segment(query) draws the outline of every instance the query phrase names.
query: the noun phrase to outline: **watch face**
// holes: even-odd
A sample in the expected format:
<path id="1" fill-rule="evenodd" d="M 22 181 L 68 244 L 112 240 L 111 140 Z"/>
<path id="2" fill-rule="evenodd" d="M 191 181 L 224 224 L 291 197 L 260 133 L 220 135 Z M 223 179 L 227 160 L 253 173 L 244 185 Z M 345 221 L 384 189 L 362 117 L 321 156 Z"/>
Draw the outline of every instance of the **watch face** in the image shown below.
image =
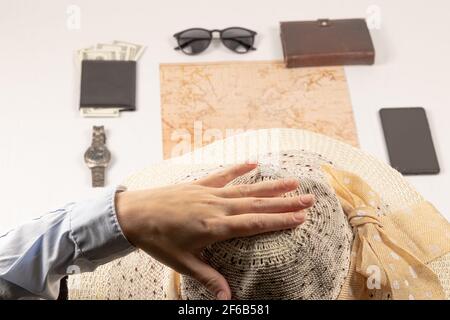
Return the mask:
<path id="1" fill-rule="evenodd" d="M 88 164 L 99 165 L 107 165 L 110 160 L 111 156 L 109 150 L 105 147 L 91 147 L 86 151 L 85 155 L 85 159 Z"/>

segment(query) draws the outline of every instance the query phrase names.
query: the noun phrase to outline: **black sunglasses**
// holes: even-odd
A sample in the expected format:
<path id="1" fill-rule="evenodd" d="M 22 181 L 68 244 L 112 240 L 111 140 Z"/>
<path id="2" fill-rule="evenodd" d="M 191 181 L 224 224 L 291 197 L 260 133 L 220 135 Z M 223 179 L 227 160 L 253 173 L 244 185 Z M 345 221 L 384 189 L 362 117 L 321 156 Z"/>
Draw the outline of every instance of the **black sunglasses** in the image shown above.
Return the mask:
<path id="1" fill-rule="evenodd" d="M 190 55 L 198 54 L 206 50 L 212 41 L 214 32 L 218 32 L 221 42 L 228 48 L 234 52 L 239 53 L 246 53 L 251 50 L 257 50 L 253 46 L 255 38 L 256 32 L 254 31 L 239 27 L 232 27 L 221 30 L 208 30 L 200 28 L 193 28 L 182 31 L 175 34 L 174 35 L 179 45 L 174 50 L 180 50 L 184 53 Z"/>

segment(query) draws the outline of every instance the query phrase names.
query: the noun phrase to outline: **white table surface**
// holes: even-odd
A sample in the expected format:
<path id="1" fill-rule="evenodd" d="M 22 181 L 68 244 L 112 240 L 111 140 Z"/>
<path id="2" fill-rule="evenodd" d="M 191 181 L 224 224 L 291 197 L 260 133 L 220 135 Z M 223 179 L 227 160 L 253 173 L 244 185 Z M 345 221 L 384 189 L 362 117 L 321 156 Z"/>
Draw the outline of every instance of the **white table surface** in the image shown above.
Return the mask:
<path id="1" fill-rule="evenodd" d="M 380 107 L 424 106 L 427 111 L 441 167 L 441 174 L 434 176 L 414 176 L 407 179 L 450 220 L 450 122 L 450 40 L 449 1 L 336 0 L 220 1 L 192 0 L 188 1 L 102 0 L 91 1 L 85 0 L 0 0 L 0 232 L 62 204 L 96 194 L 101 191 L 90 188 L 90 174 L 83 161 L 83 155 L 90 142 L 92 124 L 103 124 L 107 127 L 108 145 L 115 159 L 107 173 L 108 186 L 119 183 L 129 174 L 162 158 L 158 63 L 233 60 L 260 60 L 281 59 L 282 55 L 278 27 L 278 21 L 329 18 L 367 17 L 367 11 L 379 8 L 380 28 L 371 30 L 377 53 L 376 66 L 345 67 L 348 79 L 361 148 L 386 161 L 387 155 L 378 113 Z M 77 110 L 79 86 L 73 53 L 77 49 L 117 39 L 147 45 L 147 51 L 139 62 L 137 103 L 138 112 L 122 114 L 120 118 L 96 120 L 81 118 Z M 214 45 L 204 54 L 194 57 L 185 56 L 173 50 L 172 34 L 189 27 L 222 28 L 238 25 L 259 31 L 258 50 L 247 55 L 236 55 L 219 45 Z M 72 4 L 80 7 L 81 19 L 80 30 L 67 28 L 67 7 Z"/>

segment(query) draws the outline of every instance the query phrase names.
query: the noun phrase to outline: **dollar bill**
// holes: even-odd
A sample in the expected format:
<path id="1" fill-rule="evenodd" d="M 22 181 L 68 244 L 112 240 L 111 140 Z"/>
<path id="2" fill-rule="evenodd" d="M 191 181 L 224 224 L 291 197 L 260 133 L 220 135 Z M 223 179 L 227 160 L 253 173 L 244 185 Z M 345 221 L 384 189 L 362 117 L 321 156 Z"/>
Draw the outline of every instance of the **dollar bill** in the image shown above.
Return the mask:
<path id="1" fill-rule="evenodd" d="M 81 108 L 80 111 L 81 116 L 86 117 L 119 117 L 121 108 Z"/>
<path id="2" fill-rule="evenodd" d="M 129 46 L 117 44 L 106 44 L 100 43 L 96 45 L 96 49 L 98 50 L 107 51 L 111 51 L 115 53 L 116 60 L 121 60 L 126 61 L 130 60 L 131 54 L 131 47 Z"/>
<path id="3" fill-rule="evenodd" d="M 78 52 L 78 56 L 80 60 L 116 60 L 116 53 L 113 51 L 102 50 L 92 49 L 83 49 Z"/>
<path id="4" fill-rule="evenodd" d="M 115 40 L 114 42 L 113 40 L 113 44 L 118 45 L 123 45 L 129 47 L 131 52 L 130 55 L 130 60 L 132 60 L 136 61 L 141 57 L 145 50 L 145 46 L 140 45 L 127 42 L 123 41 L 119 41 Z"/>
<path id="5" fill-rule="evenodd" d="M 100 43 L 94 46 L 82 49 L 78 51 L 78 61 L 87 60 L 112 60 L 133 61 L 137 61 L 141 57 L 145 50 L 145 46 L 123 41 L 113 41 L 113 43 Z"/>

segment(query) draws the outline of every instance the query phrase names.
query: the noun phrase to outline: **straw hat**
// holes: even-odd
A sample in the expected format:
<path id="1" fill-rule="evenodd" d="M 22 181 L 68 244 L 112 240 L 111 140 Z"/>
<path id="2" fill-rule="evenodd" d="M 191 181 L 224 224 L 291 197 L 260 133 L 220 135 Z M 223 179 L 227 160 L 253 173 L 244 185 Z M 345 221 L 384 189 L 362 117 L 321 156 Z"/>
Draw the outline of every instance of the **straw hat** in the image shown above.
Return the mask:
<path id="1" fill-rule="evenodd" d="M 123 184 L 130 190 L 161 186 L 186 180 L 187 175 L 191 177 L 214 170 L 218 165 L 242 162 L 249 158 L 256 158 L 263 154 L 283 155 L 283 151 L 294 150 L 304 150 L 306 155 L 319 154 L 326 160 L 331 160 L 333 164 L 347 171 L 355 173 L 367 182 L 380 196 L 384 205 L 382 209 L 385 214 L 425 201 L 398 172 L 375 158 L 349 145 L 322 135 L 302 130 L 290 129 L 266 129 L 248 132 L 219 141 L 185 155 L 149 167 L 129 177 Z M 100 267 L 94 272 L 69 277 L 69 299 L 168 299 L 177 298 L 172 289 L 176 286 L 174 272 L 139 250 L 127 256 Z M 341 245 L 341 249 L 332 251 L 340 253 L 333 258 L 336 267 L 331 272 L 335 274 L 333 281 L 330 277 L 323 277 L 329 280 L 325 285 L 331 289 L 317 297 L 317 288 L 311 288 L 305 298 L 318 298 L 333 299 L 338 297 L 342 299 L 351 299 L 351 293 L 341 288 L 345 277 L 348 273 L 349 242 L 347 235 L 351 229 L 347 225 L 342 234 L 334 239 L 337 246 Z M 450 253 L 430 262 L 429 266 L 438 277 L 447 297 L 450 298 Z M 189 278 L 182 278 L 181 284 L 182 296 L 189 298 L 189 293 L 194 298 L 208 297 L 206 293 Z M 273 254 L 273 245 L 278 241 L 291 241 L 300 237 L 301 233 L 288 232 L 271 238 L 265 235 L 263 239 Z M 328 186 L 321 182 L 321 177 L 315 177 L 301 169 L 296 169 L 296 175 L 309 179 L 325 190 Z M 342 225 L 342 216 L 337 215 L 335 220 L 328 222 L 330 226 Z M 328 208 L 339 207 L 333 198 L 325 199 Z M 226 244 L 219 245 L 216 249 L 222 250 L 226 247 L 240 245 L 231 241 Z M 290 298 L 302 298 L 295 294 L 299 290 L 293 287 Z M 205 254 L 213 261 L 215 256 L 212 250 Z M 320 163 L 304 158 L 302 164 Z M 244 290 L 240 298 L 248 298 L 250 293 Z M 276 177 L 278 171 L 272 171 L 268 176 Z M 295 270 L 301 275 L 306 270 Z M 261 237 L 259 241 L 252 239 L 253 243 L 261 243 Z M 235 247 L 227 250 L 237 251 Z M 282 292 L 282 297 L 289 292 Z M 269 167 L 262 165 L 262 169 Z M 226 278 L 230 281 L 230 275 Z"/>

